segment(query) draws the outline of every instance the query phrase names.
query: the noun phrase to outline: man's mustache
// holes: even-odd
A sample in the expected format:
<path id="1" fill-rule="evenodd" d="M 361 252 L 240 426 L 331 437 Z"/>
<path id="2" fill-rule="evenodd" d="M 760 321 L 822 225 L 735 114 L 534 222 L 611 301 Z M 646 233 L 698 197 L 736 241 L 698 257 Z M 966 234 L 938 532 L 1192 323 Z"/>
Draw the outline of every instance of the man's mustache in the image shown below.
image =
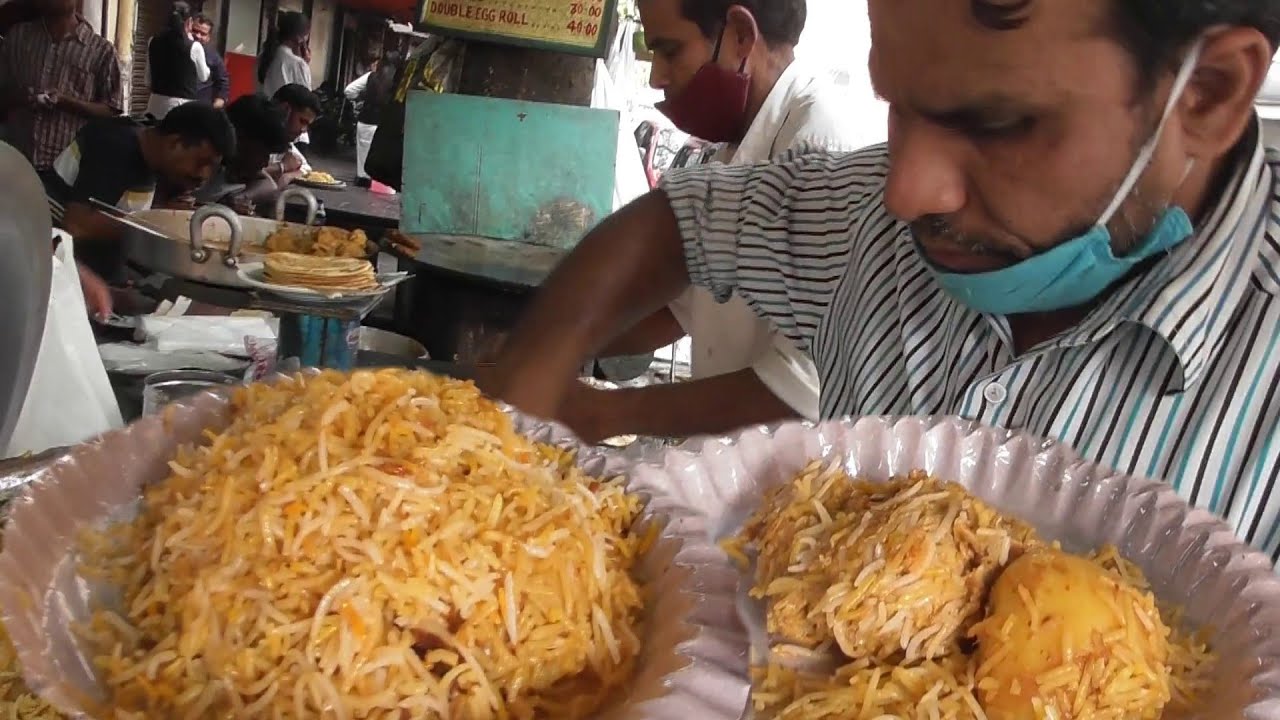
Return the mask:
<path id="1" fill-rule="evenodd" d="M 1022 258 L 1006 250 L 1001 249 L 999 245 L 981 236 L 961 231 L 947 215 L 925 215 L 908 225 L 913 238 L 927 246 L 931 243 L 941 242 L 950 245 L 955 249 L 979 255 L 987 255 L 1006 258 L 1015 263 Z"/>

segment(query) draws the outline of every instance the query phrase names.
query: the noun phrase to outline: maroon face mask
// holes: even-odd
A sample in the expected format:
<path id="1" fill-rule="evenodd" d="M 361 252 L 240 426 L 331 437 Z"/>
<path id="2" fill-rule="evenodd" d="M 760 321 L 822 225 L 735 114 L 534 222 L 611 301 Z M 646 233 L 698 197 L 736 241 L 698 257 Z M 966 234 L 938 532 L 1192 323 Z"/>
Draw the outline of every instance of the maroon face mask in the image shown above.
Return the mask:
<path id="1" fill-rule="evenodd" d="M 745 59 L 737 72 L 718 66 L 717 62 L 723 31 L 717 40 L 712 59 L 701 67 L 686 86 L 673 97 L 657 104 L 656 108 L 672 121 L 678 129 L 695 137 L 713 143 L 735 143 L 741 141 L 746 131 L 746 111 L 749 87 L 749 77 L 745 72 Z"/>

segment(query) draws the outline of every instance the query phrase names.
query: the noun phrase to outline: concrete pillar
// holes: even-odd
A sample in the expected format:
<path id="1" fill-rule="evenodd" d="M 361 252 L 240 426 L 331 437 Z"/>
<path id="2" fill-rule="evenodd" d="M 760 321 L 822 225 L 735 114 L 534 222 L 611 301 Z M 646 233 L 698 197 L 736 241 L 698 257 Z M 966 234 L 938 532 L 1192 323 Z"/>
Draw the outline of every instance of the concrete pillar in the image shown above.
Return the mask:
<path id="1" fill-rule="evenodd" d="M 125 107 L 128 108 L 132 89 L 133 45 L 137 12 L 137 6 L 135 0 L 118 0 L 115 33 L 115 46 L 122 75 L 122 96 L 125 100 Z"/>

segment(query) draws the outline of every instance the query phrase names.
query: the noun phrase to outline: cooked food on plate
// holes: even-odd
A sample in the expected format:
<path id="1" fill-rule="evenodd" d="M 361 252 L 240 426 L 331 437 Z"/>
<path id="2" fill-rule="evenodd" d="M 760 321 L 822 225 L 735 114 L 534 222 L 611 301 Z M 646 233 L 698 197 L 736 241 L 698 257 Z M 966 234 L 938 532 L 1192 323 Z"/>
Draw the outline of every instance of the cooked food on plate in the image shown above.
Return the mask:
<path id="1" fill-rule="evenodd" d="M 338 184 L 338 182 L 332 174 L 326 172 L 313 170 L 304 175 L 302 179 L 308 182 L 320 184 Z"/>
<path id="2" fill-rule="evenodd" d="M 268 283 L 285 286 L 307 288 L 326 292 L 363 291 L 377 288 L 379 283 L 371 263 L 363 259 L 318 257 L 293 253 L 271 253 L 265 256 L 263 278 Z"/>
<path id="3" fill-rule="evenodd" d="M 2 623 L 0 623 L 0 718 L 7 720 L 62 720 L 63 716 L 47 703 L 30 691 L 23 679 L 20 665 L 16 652 Z"/>
<path id="4" fill-rule="evenodd" d="M 517 435 L 510 418 L 469 384 L 406 370 L 305 375 L 239 390 L 231 401 L 231 423 L 202 446 L 180 449 L 166 480 L 146 490 L 137 518 L 86 540 L 86 569 L 121 588 L 122 604 L 98 610 L 86 632 L 99 652 L 96 661 L 109 692 L 105 716 L 120 718 L 367 718 L 371 719 L 584 718 L 621 693 L 640 649 L 642 591 L 632 569 L 652 541 L 655 527 L 635 528 L 641 502 L 617 481 L 586 477 L 566 452 Z"/>
<path id="5" fill-rule="evenodd" d="M 771 647 L 769 660 L 752 669 L 756 716 L 793 720 L 916 718 L 1003 720 L 1160 718 L 1166 710 L 1189 711 L 1201 704 L 1215 659 L 1203 640 L 1183 630 L 1172 614 L 1162 614 L 1140 570 L 1109 546 L 1088 557 L 1070 554 L 1040 538 L 1033 528 L 992 508 L 960 487 L 917 472 L 882 483 L 852 479 L 838 466 L 813 463 L 790 482 L 767 493 L 764 504 L 723 547 L 745 567 L 754 566 L 752 596 L 763 600 Z"/>
<path id="6" fill-rule="evenodd" d="M 269 252 L 286 252 L 326 257 L 366 258 L 368 254 L 368 239 L 364 231 L 358 229 L 349 231 L 339 228 L 325 226 L 304 231 L 288 226 L 282 226 L 266 238 L 265 246 Z"/>

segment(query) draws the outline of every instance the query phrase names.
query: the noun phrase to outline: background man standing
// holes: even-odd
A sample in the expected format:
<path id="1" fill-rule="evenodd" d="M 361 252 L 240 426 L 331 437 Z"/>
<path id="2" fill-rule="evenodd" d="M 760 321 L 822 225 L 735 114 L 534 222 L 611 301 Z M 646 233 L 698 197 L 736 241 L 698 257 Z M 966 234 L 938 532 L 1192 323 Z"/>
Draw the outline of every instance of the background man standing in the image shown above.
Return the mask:
<path id="1" fill-rule="evenodd" d="M 733 165 L 765 162 L 796 146 L 833 150 L 855 150 L 857 127 L 851 110 L 834 87 L 805 71 L 795 60 L 794 51 L 806 23 L 806 0 L 640 0 L 638 5 L 646 41 L 654 56 L 650 83 L 666 95 L 658 107 L 680 129 L 703 140 L 726 144 L 714 160 Z M 604 350 L 604 354 L 640 354 L 671 343 L 688 333 L 693 338 L 692 383 L 608 391 L 579 386 L 565 409 L 564 419 L 583 439 L 594 440 L 621 434 L 680 436 L 728 431 L 742 426 L 793 417 L 817 418 L 819 381 L 812 360 L 762 319 L 739 297 L 720 305 L 707 290 L 692 287 L 667 307 L 641 320 Z"/>
<path id="2" fill-rule="evenodd" d="M 203 14 L 198 14 L 193 19 L 192 31 L 193 39 L 203 47 L 210 73 L 208 80 L 198 85 L 197 100 L 209 103 L 218 108 L 224 107 L 228 101 L 230 88 L 229 75 L 222 57 L 214 45 L 212 40 L 213 22 Z"/>
<path id="3" fill-rule="evenodd" d="M 121 74 L 112 44 L 96 34 L 87 21 L 78 14 L 76 0 L 41 0 L 41 18 L 18 24 L 8 34 L 0 50 L 0 115 L 8 114 L 8 139 L 40 170 L 48 169 L 89 119 L 118 116 L 121 106 Z"/>

